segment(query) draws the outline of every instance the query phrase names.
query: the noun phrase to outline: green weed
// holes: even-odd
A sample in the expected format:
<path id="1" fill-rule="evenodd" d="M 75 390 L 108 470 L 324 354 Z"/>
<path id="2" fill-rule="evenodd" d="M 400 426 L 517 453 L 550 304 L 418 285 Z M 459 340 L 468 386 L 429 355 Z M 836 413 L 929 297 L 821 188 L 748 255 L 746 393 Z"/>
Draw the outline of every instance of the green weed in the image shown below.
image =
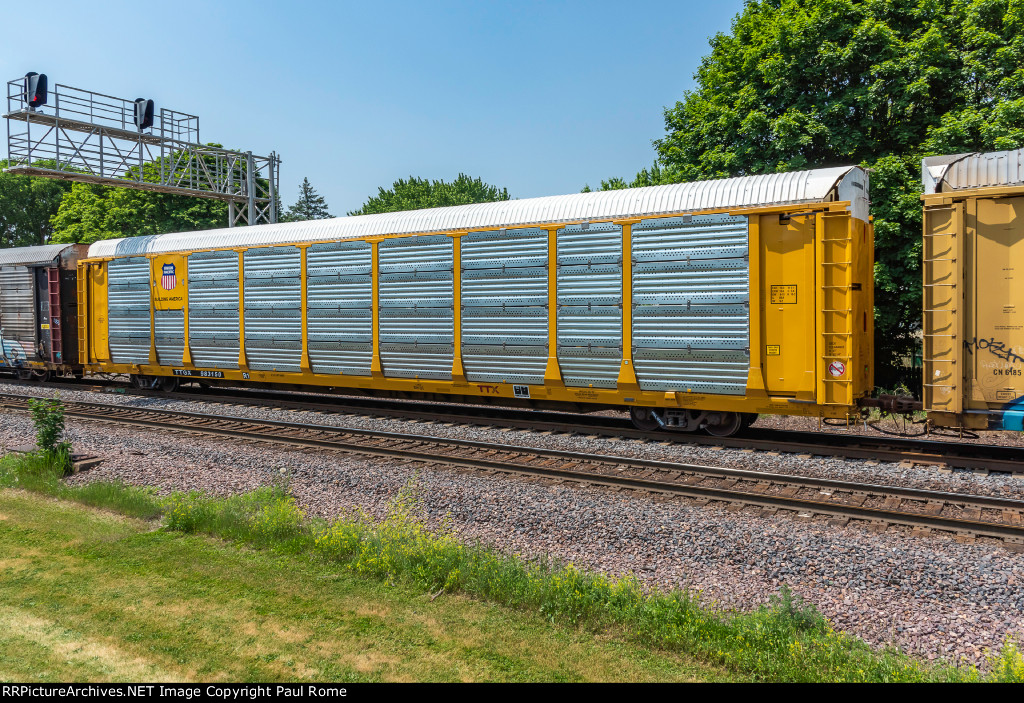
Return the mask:
<path id="1" fill-rule="evenodd" d="M 57 398 L 45 400 L 29 399 L 29 406 L 36 431 L 36 444 L 41 455 L 52 465 L 61 469 L 65 474 L 71 470 L 71 447 L 70 443 L 62 439 L 65 427 L 64 404 Z"/>

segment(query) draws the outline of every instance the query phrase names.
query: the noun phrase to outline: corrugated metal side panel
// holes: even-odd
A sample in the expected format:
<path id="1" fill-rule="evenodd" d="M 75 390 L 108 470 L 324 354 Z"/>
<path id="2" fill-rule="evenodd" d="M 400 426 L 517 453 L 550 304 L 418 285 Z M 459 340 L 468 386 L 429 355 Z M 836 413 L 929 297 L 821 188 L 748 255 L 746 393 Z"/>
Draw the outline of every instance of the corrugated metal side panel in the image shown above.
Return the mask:
<path id="1" fill-rule="evenodd" d="M 238 368 L 239 346 L 239 324 L 238 253 L 233 251 L 198 252 L 188 257 L 189 343 L 193 363 L 198 367 L 217 368 Z"/>
<path id="2" fill-rule="evenodd" d="M 855 167 L 837 167 L 796 172 L 779 173 L 610 191 L 573 194 L 293 223 L 284 223 L 98 242 L 90 246 L 89 257 L 137 254 L 140 247 L 149 252 L 183 251 L 221 247 L 241 247 L 341 239 L 381 235 L 395 235 L 479 229 L 520 228 L 540 224 L 644 216 L 711 209 L 821 201 L 829 197 L 834 186 Z"/>
<path id="3" fill-rule="evenodd" d="M 461 242 L 462 268 L 462 362 L 468 381 L 542 384 L 547 361 L 548 313 L 547 231 L 535 228 L 521 230 L 493 231 L 474 233 L 464 236 Z"/>
<path id="4" fill-rule="evenodd" d="M 341 242 L 313 245 L 307 249 L 307 334 L 310 363 L 314 373 L 370 376 L 372 359 L 372 245 L 366 242 Z"/>
<path id="5" fill-rule="evenodd" d="M 30 360 L 38 360 L 33 285 L 33 270 L 23 266 L 0 266 L 0 328 L 3 332 L 4 352 L 12 362 Z"/>
<path id="6" fill-rule="evenodd" d="M 622 360 L 622 230 L 620 226 L 602 223 L 588 226 L 574 225 L 557 231 L 557 328 L 558 358 L 563 380 L 567 386 L 615 388 Z"/>
<path id="7" fill-rule="evenodd" d="M 745 351 L 720 351 L 710 352 L 699 350 L 671 350 L 642 348 L 634 351 L 634 363 L 639 385 L 644 390 L 668 390 L 729 395 L 740 395 L 745 394 L 749 357 Z"/>
<path id="8" fill-rule="evenodd" d="M 495 230 L 471 233 L 462 237 L 461 262 L 461 270 L 476 269 L 529 268 L 547 266 L 547 231 L 536 228 L 519 229 Z"/>
<path id="9" fill-rule="evenodd" d="M 749 276 L 747 218 L 722 215 L 644 220 L 632 228 L 633 286 L 633 330 L 634 367 L 640 387 L 645 390 L 685 391 L 737 395 L 745 393 L 749 364 Z"/>
<path id="10" fill-rule="evenodd" d="M 453 240 L 447 236 L 432 237 L 412 237 L 387 240 L 378 244 L 379 328 L 381 362 L 385 376 L 406 378 L 415 377 L 450 380 L 454 351 L 454 329 Z"/>
<path id="11" fill-rule="evenodd" d="M 150 261 L 143 257 L 126 257 L 108 262 L 108 304 L 109 338 L 111 358 L 114 363 L 148 364 L 151 339 L 150 296 Z"/>
<path id="12" fill-rule="evenodd" d="M 250 369 L 259 370 L 297 372 L 301 371 L 302 333 L 301 304 L 301 250 L 297 247 L 273 247 L 246 250 L 243 255 L 245 341 L 246 360 Z"/>
<path id="13" fill-rule="evenodd" d="M 463 344 L 462 355 L 463 366 L 468 380 L 473 382 L 542 384 L 547 363 L 546 349 L 543 354 L 539 354 L 537 346 L 493 345 Z"/>
<path id="14" fill-rule="evenodd" d="M 184 342 L 184 310 L 156 310 L 154 322 L 155 341 L 158 360 L 161 364 L 178 365 L 183 364 Z"/>
<path id="15" fill-rule="evenodd" d="M 464 344 L 505 345 L 538 347 L 545 357 L 548 337 L 548 329 L 546 309 L 510 306 L 504 308 L 467 306 L 463 311 L 462 321 L 463 325 L 462 338 Z"/>
<path id="16" fill-rule="evenodd" d="M 517 268 L 510 267 L 505 269 L 471 269 L 462 271 L 462 305 L 467 306 L 497 306 L 535 308 L 547 306 L 547 267 Z"/>

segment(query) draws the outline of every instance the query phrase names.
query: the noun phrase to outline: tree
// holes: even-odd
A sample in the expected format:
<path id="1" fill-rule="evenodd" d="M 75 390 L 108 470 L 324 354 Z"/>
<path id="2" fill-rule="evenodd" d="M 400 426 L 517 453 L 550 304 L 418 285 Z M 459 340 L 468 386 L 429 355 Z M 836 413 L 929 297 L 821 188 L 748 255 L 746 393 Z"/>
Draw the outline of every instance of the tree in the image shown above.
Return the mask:
<path id="1" fill-rule="evenodd" d="M 441 180 L 431 180 L 412 177 L 395 181 L 390 191 L 380 187 L 376 196 L 371 196 L 360 209 L 348 212 L 348 216 L 399 211 L 509 200 L 508 190 L 484 183 L 480 178 L 471 178 L 461 172 L 451 184 Z"/>
<path id="2" fill-rule="evenodd" d="M 612 177 L 606 180 L 602 180 L 600 190 L 605 191 L 629 188 L 633 188 L 665 184 L 673 181 L 667 179 L 666 172 L 662 169 L 661 164 L 656 161 L 649 170 L 645 168 L 638 172 L 632 181 L 628 182 L 624 179 L 620 177 Z M 581 192 L 592 192 L 588 184 Z"/>
<path id="3" fill-rule="evenodd" d="M 90 243 L 106 239 L 221 228 L 227 225 L 227 203 L 212 199 L 141 191 L 128 188 L 107 187 L 83 183 L 74 183 L 61 202 L 58 211 L 53 217 L 54 241 L 63 242 Z"/>
<path id="4" fill-rule="evenodd" d="M 50 220 L 57 211 L 63 195 L 70 189 L 70 184 L 64 181 L 6 173 L 0 170 L 0 247 L 32 246 L 48 243 L 51 239 L 53 232 Z M 7 161 L 0 161 L 0 169 L 6 167 Z M 47 165 L 40 161 L 39 166 Z"/>
<path id="5" fill-rule="evenodd" d="M 677 182 L 858 163 L 872 170 L 871 194 L 876 234 L 876 378 L 881 386 L 908 380 L 892 373 L 915 348 L 921 313 L 920 244 L 920 159 L 926 155 L 1024 147 L 1024 1 L 1003 0 L 751 0 L 734 20 L 730 32 L 716 35 L 695 76 L 698 86 L 665 112 L 666 135 L 654 142 L 662 171 L 659 182 Z"/>
<path id="6" fill-rule="evenodd" d="M 298 201 L 289 208 L 286 214 L 281 217 L 281 221 L 290 222 L 323 219 L 331 218 L 326 201 L 311 185 L 307 177 L 300 186 L 300 195 Z"/>
<path id="7" fill-rule="evenodd" d="M 107 187 L 84 183 L 74 183 L 63 199 L 57 212 L 51 219 L 54 229 L 54 241 L 88 243 L 105 239 L 205 230 L 226 227 L 228 222 L 228 205 L 224 202 L 209 198 L 135 190 L 127 187 Z M 141 170 L 143 182 L 162 183 L 162 170 L 175 169 L 174 175 L 188 181 L 190 170 L 198 167 L 180 153 L 176 153 L 130 168 L 127 176 L 134 178 Z M 208 171 L 214 172 L 218 169 L 214 157 L 208 154 L 201 157 Z M 257 178 L 258 189 L 267 189 L 267 182 Z M 220 148 L 221 144 L 211 143 L 206 146 Z M 165 171 L 163 179 L 170 178 Z"/>

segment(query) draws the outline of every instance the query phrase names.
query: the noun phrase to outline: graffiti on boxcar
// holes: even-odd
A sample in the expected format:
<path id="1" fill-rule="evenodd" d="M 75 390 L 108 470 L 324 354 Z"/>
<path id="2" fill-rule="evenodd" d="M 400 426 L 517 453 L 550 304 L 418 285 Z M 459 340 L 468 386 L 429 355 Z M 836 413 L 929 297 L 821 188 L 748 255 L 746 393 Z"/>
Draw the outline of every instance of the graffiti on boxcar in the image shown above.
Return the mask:
<path id="1" fill-rule="evenodd" d="M 969 353 L 973 354 L 974 350 L 987 350 L 998 358 L 1002 359 L 1011 363 L 1024 363 L 1024 358 L 1015 352 L 1012 347 L 1008 348 L 1004 342 L 998 341 L 994 337 L 988 339 L 982 338 L 980 339 L 976 338 L 965 341 L 965 347 Z"/>

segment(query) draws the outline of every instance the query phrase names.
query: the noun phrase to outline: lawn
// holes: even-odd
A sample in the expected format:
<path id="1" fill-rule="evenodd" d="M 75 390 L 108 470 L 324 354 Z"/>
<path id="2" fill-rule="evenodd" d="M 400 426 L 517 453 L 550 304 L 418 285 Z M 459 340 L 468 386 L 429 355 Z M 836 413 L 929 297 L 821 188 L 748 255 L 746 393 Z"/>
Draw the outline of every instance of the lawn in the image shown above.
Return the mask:
<path id="1" fill-rule="evenodd" d="M 553 624 L 535 614 L 445 593 L 432 600 L 423 590 L 404 583 L 394 584 L 348 572 L 329 562 L 249 548 L 208 537 L 156 529 L 156 523 L 129 518 L 32 493 L 4 488 L 0 494 L 0 679 L 6 681 L 319 681 L 716 681 L 736 678 L 722 668 L 587 629 Z"/>

